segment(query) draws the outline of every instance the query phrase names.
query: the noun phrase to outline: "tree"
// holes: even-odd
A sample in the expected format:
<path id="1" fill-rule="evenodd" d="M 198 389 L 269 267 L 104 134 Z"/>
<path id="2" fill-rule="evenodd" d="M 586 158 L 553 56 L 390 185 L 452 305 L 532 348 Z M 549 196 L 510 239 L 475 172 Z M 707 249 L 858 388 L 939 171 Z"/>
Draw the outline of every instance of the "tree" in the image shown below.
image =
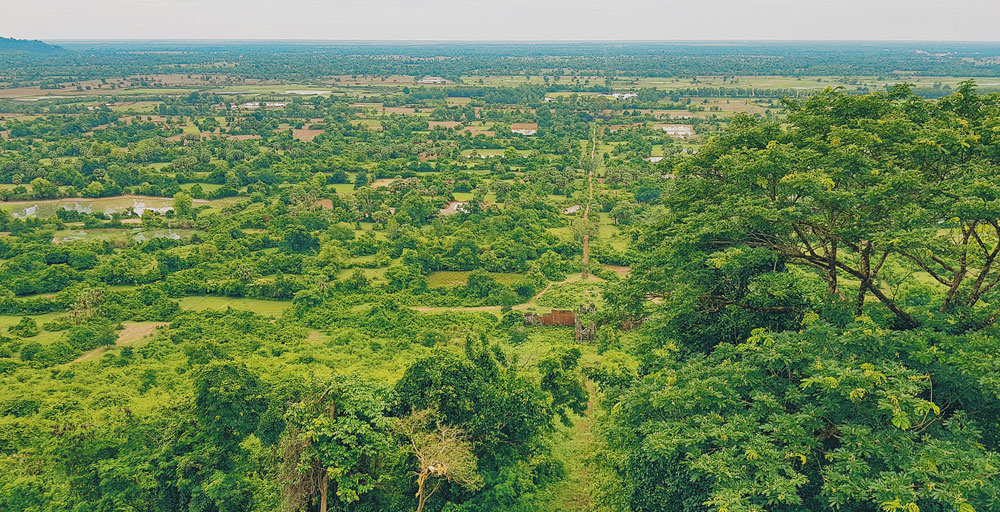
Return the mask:
<path id="1" fill-rule="evenodd" d="M 498 291 L 499 286 L 494 277 L 484 270 L 478 269 L 469 273 L 466 288 L 466 292 L 473 297 L 486 298 Z"/>
<path id="2" fill-rule="evenodd" d="M 412 453 L 417 460 L 417 469 L 414 473 L 417 477 L 417 512 L 422 512 L 428 499 L 432 497 L 441 486 L 441 481 L 453 482 L 470 491 L 475 491 L 482 487 L 484 481 L 477 471 L 477 460 L 467 435 L 460 429 L 435 422 L 434 428 L 427 427 L 436 415 L 430 410 L 419 411 L 397 420 L 395 424 L 395 429 L 409 441 Z M 432 479 L 436 481 L 428 491 L 427 482 Z"/>
<path id="3" fill-rule="evenodd" d="M 642 203 L 651 203 L 657 200 L 660 196 L 662 192 L 660 188 L 650 185 L 641 185 L 634 193 L 637 202 Z"/>
<path id="4" fill-rule="evenodd" d="M 934 104 L 916 98 L 903 86 L 886 93 L 855 97 L 829 90 L 801 104 L 791 101 L 788 126 L 740 117 L 692 157 L 677 161 L 663 216 L 640 230 L 631 276 L 605 294 L 611 310 L 620 318 L 642 323 L 636 346 L 639 368 L 599 368 L 590 373 L 603 389 L 609 415 L 601 428 L 604 450 L 597 458 L 606 474 L 596 501 L 608 510 L 878 510 L 992 510 L 999 496 L 1000 438 L 992 427 L 1000 416 L 1000 397 L 990 368 L 997 346 L 994 321 L 1000 316 L 988 298 L 999 273 L 994 262 L 1000 246 L 995 172 L 998 155 L 982 143 L 996 136 L 984 129 L 984 101 L 970 88 Z"/>
<path id="5" fill-rule="evenodd" d="M 566 425 L 570 424 L 567 410 L 582 415 L 587 407 L 589 395 L 578 369 L 579 361 L 582 355 L 579 349 L 574 347 L 570 349 L 562 348 L 555 348 L 550 350 L 549 354 L 538 363 L 538 368 L 541 375 L 541 389 L 551 395 L 553 407 Z"/>
<path id="6" fill-rule="evenodd" d="M 284 234 L 281 244 L 284 250 L 294 253 L 310 253 L 319 249 L 319 240 L 314 236 L 304 227 L 300 225 L 292 225 Z"/>
<path id="7" fill-rule="evenodd" d="M 982 321 L 992 322 L 1000 313 L 995 310 L 976 320 L 972 309 L 982 304 L 1000 282 L 1000 267 L 996 263 L 1000 238 L 1000 216 L 994 203 L 1000 184 L 992 170 L 1000 161 L 984 141 L 991 140 L 974 90 L 967 83 L 959 94 L 934 106 L 917 99 L 903 87 L 886 94 L 855 96 L 829 90 L 802 103 L 790 102 L 789 128 L 743 116 L 735 119 L 725 134 L 712 139 L 700 152 L 677 164 L 675 186 L 666 201 L 674 215 L 662 219 L 659 230 L 667 241 L 700 236 L 708 253 L 731 247 L 766 248 L 780 261 L 820 271 L 831 295 L 851 304 L 857 317 L 873 297 L 894 315 L 900 327 L 914 328 L 923 321 L 904 309 L 885 287 L 886 272 L 894 268 L 908 268 L 947 288 L 938 305 L 937 312 L 960 311 L 968 327 Z M 846 276 L 859 285 L 845 286 L 840 276 Z M 688 229 L 685 237 L 674 235 Z"/>
<path id="8" fill-rule="evenodd" d="M 386 285 L 389 291 L 393 291 L 412 290 L 420 292 L 427 288 L 427 280 L 418 267 L 411 265 L 395 265 L 388 268 L 385 273 Z"/>
<path id="9" fill-rule="evenodd" d="M 603 425 L 605 448 L 595 458 L 607 473 L 596 500 L 611 510 L 727 510 L 735 512 L 758 510 L 990 510 L 1000 494 L 1000 454 L 984 445 L 992 435 L 984 436 L 982 427 L 995 419 L 995 396 L 990 405 L 967 402 L 968 410 L 950 401 L 957 398 L 941 386 L 961 372 L 957 358 L 929 373 L 918 360 L 900 361 L 894 352 L 900 346 L 918 347 L 930 334 L 913 332 L 900 336 L 876 332 L 863 323 L 844 332 L 819 322 L 801 332 L 773 333 L 759 329 L 740 345 L 720 344 L 710 355 L 667 364 L 608 397 L 610 416 Z M 951 361 L 951 350 L 966 342 L 956 340 L 939 345 Z M 986 410 L 991 418 L 976 418 Z"/>
<path id="10" fill-rule="evenodd" d="M 548 250 L 539 257 L 537 261 L 539 268 L 544 277 L 552 281 L 560 281 L 565 278 L 565 264 L 562 258 L 553 251 Z"/>
<path id="11" fill-rule="evenodd" d="M 346 172 L 341 169 L 337 169 L 339 170 L 334 171 L 330 177 L 329 182 L 335 184 L 344 184 L 348 183 L 349 178 Z"/>
<path id="12" fill-rule="evenodd" d="M 598 233 L 598 224 L 591 220 L 580 217 L 573 220 L 571 225 L 571 229 L 574 239 L 578 242 L 583 242 L 586 236 L 595 237 Z"/>
<path id="13" fill-rule="evenodd" d="M 320 512 L 327 512 L 331 493 L 340 505 L 348 505 L 359 501 L 367 493 L 373 490 L 380 477 L 382 459 L 392 446 L 391 423 L 386 415 L 388 404 L 383 390 L 363 381 L 338 377 L 323 384 L 309 396 L 289 408 L 285 418 L 288 426 L 281 444 L 284 459 L 282 467 L 283 505 L 285 510 L 294 511 L 305 510 L 318 492 Z"/>
<path id="14" fill-rule="evenodd" d="M 635 215 L 636 205 L 627 201 L 618 201 L 611 210 L 610 213 L 616 225 L 626 224 L 625 225 L 631 224 Z"/>
<path id="15" fill-rule="evenodd" d="M 354 196 L 358 210 L 361 214 L 363 218 L 371 218 L 372 214 L 378 210 L 381 203 L 378 192 L 368 187 L 361 187 L 355 192 Z"/>
<path id="16" fill-rule="evenodd" d="M 101 319 L 83 324 L 73 326 L 66 332 L 66 340 L 76 351 L 84 351 L 103 346 L 109 346 L 114 345 L 117 339 L 117 335 L 111 322 L 105 319 Z"/>
<path id="17" fill-rule="evenodd" d="M 193 200 L 191 196 L 183 192 L 177 192 L 173 198 L 173 208 L 179 218 L 194 218 L 195 211 L 193 205 Z"/>
<path id="18" fill-rule="evenodd" d="M 266 408 L 266 399 L 263 386 L 258 376 L 248 370 L 245 365 L 231 362 L 214 362 L 205 365 L 199 369 L 195 382 L 194 401 L 197 415 L 206 433 L 216 443 L 223 446 L 234 446 L 257 428 L 260 415 Z"/>
<path id="19" fill-rule="evenodd" d="M 428 201 L 418 194 L 416 190 L 410 190 L 404 197 L 397 212 L 401 215 L 405 214 L 417 224 L 422 224 L 426 223 L 429 217 L 433 212 L 433 207 Z"/>
<path id="20" fill-rule="evenodd" d="M 97 255 L 93 252 L 88 250 L 74 250 L 69 252 L 69 256 L 67 262 L 69 266 L 75 270 L 88 270 L 93 268 L 97 265 L 98 261 Z"/>
<path id="21" fill-rule="evenodd" d="M 362 172 L 357 172 L 354 183 L 354 187 L 356 190 L 366 186 L 369 183 L 368 178 L 366 173 Z"/>
<path id="22" fill-rule="evenodd" d="M 93 181 L 86 185 L 80 192 L 81 197 L 91 198 L 95 198 L 100 197 L 105 193 L 105 187 L 101 182 L 97 181 Z"/>
<path id="23" fill-rule="evenodd" d="M 74 301 L 71 307 L 72 315 L 76 324 L 79 325 L 90 318 L 94 313 L 96 308 L 103 304 L 105 300 L 104 290 L 99 288 L 86 288 L 78 292 Z"/>
<path id="24" fill-rule="evenodd" d="M 543 453 L 543 436 L 553 428 L 553 412 L 549 404 L 549 398 L 538 386 L 519 373 L 516 361 L 509 359 L 496 345 L 490 345 L 484 336 L 478 340 L 468 337 L 464 357 L 442 349 L 434 349 L 429 356 L 416 360 L 406 371 L 395 387 L 398 401 L 395 409 L 401 416 L 428 409 L 435 410 L 434 422 L 459 429 L 469 437 L 484 483 L 483 488 L 472 496 L 460 493 L 455 489 L 443 488 L 436 493 L 437 499 L 446 502 L 492 504 L 496 506 L 513 506 L 512 497 L 504 490 L 507 485 L 523 485 L 534 471 L 533 465 L 547 463 Z"/>
<path id="25" fill-rule="evenodd" d="M 599 154 L 595 154 L 595 156 L 587 155 L 581 158 L 579 162 L 580 168 L 588 175 L 594 174 L 599 169 L 603 162 L 603 157 Z"/>
<path id="26" fill-rule="evenodd" d="M 31 181 L 31 194 L 34 199 L 49 199 L 58 197 L 59 193 L 59 187 L 44 178 L 36 178 Z"/>

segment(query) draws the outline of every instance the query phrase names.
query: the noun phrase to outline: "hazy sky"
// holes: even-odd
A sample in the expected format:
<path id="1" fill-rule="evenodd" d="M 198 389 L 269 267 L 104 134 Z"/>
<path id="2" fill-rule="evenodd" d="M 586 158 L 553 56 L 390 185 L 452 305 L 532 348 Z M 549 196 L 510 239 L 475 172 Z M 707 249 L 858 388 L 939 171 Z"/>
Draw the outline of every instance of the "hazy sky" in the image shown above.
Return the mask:
<path id="1" fill-rule="evenodd" d="M 471 0 L 10 0 L 0 0 L 0 35 L 36 39 L 157 39 L 283 39 L 452 40 L 593 40 L 794 39 L 985 40 L 1000 41 L 1000 0 Z"/>

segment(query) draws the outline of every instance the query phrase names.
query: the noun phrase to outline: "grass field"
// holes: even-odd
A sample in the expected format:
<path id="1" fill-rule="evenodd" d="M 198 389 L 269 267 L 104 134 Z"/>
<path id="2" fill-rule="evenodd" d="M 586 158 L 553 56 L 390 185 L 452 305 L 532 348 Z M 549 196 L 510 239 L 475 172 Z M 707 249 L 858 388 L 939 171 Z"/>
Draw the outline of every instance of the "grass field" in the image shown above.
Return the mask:
<path id="1" fill-rule="evenodd" d="M 427 277 L 428 287 L 444 287 L 464 285 L 468 282 L 469 271 L 438 271 L 430 273 Z M 523 274 L 513 273 L 489 273 L 498 283 L 507 285 L 512 284 L 525 277 Z"/>
<path id="2" fill-rule="evenodd" d="M 192 296 L 179 299 L 180 308 L 198 311 L 224 309 L 229 308 L 257 313 L 262 315 L 275 317 L 279 316 L 286 310 L 291 307 L 291 301 L 277 301 L 243 298 L 237 298 L 210 296 Z"/>
<path id="3" fill-rule="evenodd" d="M 336 275 L 337 279 L 347 279 L 353 274 L 355 270 L 361 270 L 367 279 L 375 283 L 381 283 L 385 282 L 385 273 L 388 267 L 381 267 L 377 268 L 362 268 L 358 269 L 352 268 L 341 269 Z"/>
<path id="4" fill-rule="evenodd" d="M 599 308 L 602 304 L 601 293 L 602 281 L 594 279 L 588 279 L 552 285 L 537 301 L 538 306 L 567 309 L 587 304 L 596 304 Z"/>
<path id="5" fill-rule="evenodd" d="M 43 325 L 48 322 L 55 320 L 66 315 L 60 312 L 58 313 L 50 313 L 38 315 L 25 315 L 35 320 L 39 329 L 39 334 L 33 337 L 24 339 L 34 341 L 44 344 L 55 342 L 61 337 L 64 331 L 51 332 L 44 330 Z M 11 336 L 8 332 L 8 328 L 19 323 L 23 315 L 0 315 L 0 335 L 5 336 Z"/>

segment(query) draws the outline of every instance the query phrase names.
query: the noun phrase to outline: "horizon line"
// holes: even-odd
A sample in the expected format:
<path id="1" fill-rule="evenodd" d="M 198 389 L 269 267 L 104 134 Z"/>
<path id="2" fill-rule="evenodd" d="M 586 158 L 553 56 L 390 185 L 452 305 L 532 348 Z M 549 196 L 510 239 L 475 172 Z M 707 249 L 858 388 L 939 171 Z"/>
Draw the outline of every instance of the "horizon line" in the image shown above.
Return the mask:
<path id="1" fill-rule="evenodd" d="M 589 43 L 1000 43 L 1000 39 L 994 40 L 978 39 L 962 40 L 904 39 L 330 39 L 308 38 L 38 38 L 37 41 L 66 42 L 267 42 L 364 43 L 507 43 L 535 44 L 572 43 L 582 44 Z"/>

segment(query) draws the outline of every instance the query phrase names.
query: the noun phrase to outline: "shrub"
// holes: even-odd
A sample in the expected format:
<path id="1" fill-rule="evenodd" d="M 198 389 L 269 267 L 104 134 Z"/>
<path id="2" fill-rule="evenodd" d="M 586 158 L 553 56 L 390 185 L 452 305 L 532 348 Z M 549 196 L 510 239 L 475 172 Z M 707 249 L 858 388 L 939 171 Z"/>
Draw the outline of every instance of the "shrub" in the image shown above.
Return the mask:
<path id="1" fill-rule="evenodd" d="M 18 324 L 8 327 L 8 333 L 24 338 L 33 337 L 39 334 L 39 329 L 37 323 L 33 318 L 27 317 L 22 317 Z"/>

